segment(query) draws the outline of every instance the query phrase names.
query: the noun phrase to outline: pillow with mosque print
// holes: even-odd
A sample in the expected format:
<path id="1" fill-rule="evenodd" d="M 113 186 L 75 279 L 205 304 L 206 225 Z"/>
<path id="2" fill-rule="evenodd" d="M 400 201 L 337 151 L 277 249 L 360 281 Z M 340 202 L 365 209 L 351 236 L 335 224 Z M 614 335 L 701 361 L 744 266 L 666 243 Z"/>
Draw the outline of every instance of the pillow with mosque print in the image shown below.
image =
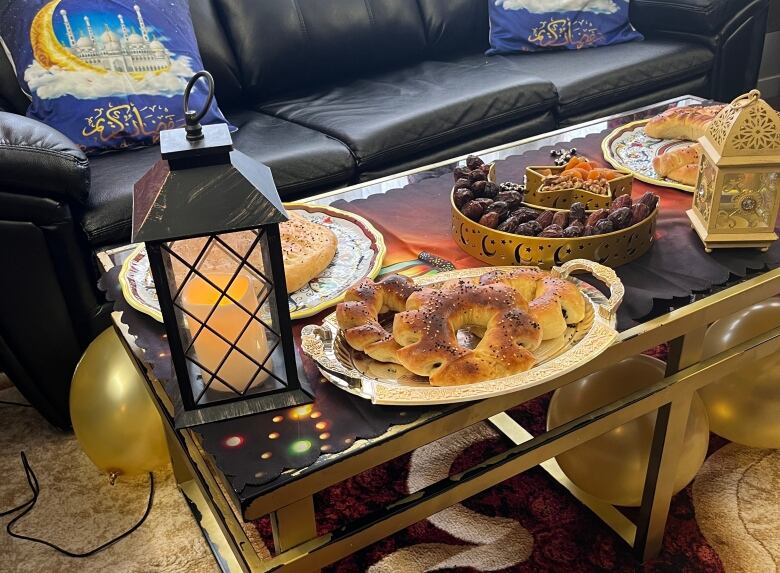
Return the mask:
<path id="1" fill-rule="evenodd" d="M 0 6 L 0 40 L 14 67 L 21 88 L 32 99 L 26 115 L 61 131 L 88 153 L 96 153 L 158 143 L 160 130 L 184 126 L 182 94 L 190 77 L 203 67 L 192 25 L 187 0 L 7 0 Z M 198 82 L 190 98 L 190 107 L 199 110 L 206 100 L 205 82 Z M 214 101 L 203 120 L 203 124 L 227 122 Z"/>
<path id="2" fill-rule="evenodd" d="M 643 39 L 642 35 L 629 22 L 629 0 L 489 0 L 490 39 L 489 55 L 504 53 L 531 52 L 549 49 L 580 49 L 614 44 Z"/>

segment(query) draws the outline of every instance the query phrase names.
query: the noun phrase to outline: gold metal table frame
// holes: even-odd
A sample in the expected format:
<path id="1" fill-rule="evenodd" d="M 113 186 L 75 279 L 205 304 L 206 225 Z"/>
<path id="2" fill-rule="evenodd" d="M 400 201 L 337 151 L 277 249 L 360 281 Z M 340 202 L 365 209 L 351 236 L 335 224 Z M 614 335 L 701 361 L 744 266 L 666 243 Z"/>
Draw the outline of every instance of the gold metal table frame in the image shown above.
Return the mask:
<path id="1" fill-rule="evenodd" d="M 175 477 L 223 571 L 290 572 L 314 571 L 535 466 L 540 465 L 625 540 L 641 561 L 654 556 L 660 550 L 693 391 L 780 350 L 780 326 L 702 362 L 702 348 L 706 329 L 712 322 L 780 293 L 780 269 L 774 269 L 621 333 L 615 343 L 596 359 L 546 385 L 476 402 L 402 432 L 289 482 L 256 500 L 240 515 L 226 479 L 204 455 L 192 430 L 174 430 L 172 405 L 160 382 L 147 370 L 118 312 L 113 314 L 114 325 L 140 373 L 145 377 L 166 429 Z M 511 448 L 465 471 L 442 480 L 356 522 L 324 535 L 317 536 L 312 495 L 337 483 L 461 429 L 487 419 L 515 444 Z M 614 507 L 584 494 L 564 476 L 553 457 L 616 427 L 653 411 L 658 411 L 639 515 L 635 524 Z M 533 437 L 504 412 L 513 407 L 665 342 L 670 344 L 665 379 L 538 436 Z M 245 521 L 255 519 L 270 513 L 277 555 L 262 558 L 251 541 Z M 113 267 L 109 251 L 98 255 L 105 269 Z"/>

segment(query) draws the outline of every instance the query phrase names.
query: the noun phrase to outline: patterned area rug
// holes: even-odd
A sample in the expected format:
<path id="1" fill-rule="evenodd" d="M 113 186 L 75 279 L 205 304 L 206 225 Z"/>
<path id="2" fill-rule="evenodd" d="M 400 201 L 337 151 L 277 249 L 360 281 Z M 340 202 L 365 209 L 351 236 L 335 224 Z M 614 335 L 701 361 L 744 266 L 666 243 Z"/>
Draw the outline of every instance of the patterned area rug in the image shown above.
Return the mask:
<path id="1" fill-rule="evenodd" d="M 31 498 L 19 457 L 20 450 L 24 450 L 40 482 L 41 494 L 36 507 L 14 527 L 18 533 L 43 538 L 74 552 L 87 551 L 129 528 L 143 514 L 149 490 L 148 477 L 125 478 L 112 487 L 80 449 L 73 434 L 52 429 L 34 409 L 0 405 L 0 513 Z M 155 473 L 156 489 L 153 508 L 146 522 L 133 534 L 94 556 L 84 559 L 66 558 L 48 547 L 9 537 L 4 528 L 12 516 L 0 518 L 0 571 L 19 573 L 89 573 L 96 572 L 135 573 L 216 573 L 219 569 L 174 481 L 170 467 Z M 13 387 L 0 391 L 0 400 L 25 401 Z"/>
<path id="2" fill-rule="evenodd" d="M 658 557 L 644 564 L 635 559 L 624 542 L 541 469 L 535 468 L 410 527 L 324 570 L 330 573 L 417 573 L 439 571 L 463 573 L 495 571 L 510 573 L 659 572 L 717 572 L 774 573 L 780 569 L 780 451 L 752 449 L 727 442 L 712 435 L 708 458 L 693 483 L 674 497 L 662 551 Z M 480 423 L 327 490 L 315 498 L 320 534 L 327 531 L 507 448 L 510 444 L 486 423 Z M 540 432 L 548 397 L 542 397 L 511 413 L 533 433 Z M 270 548 L 272 542 L 267 519 L 255 523 Z"/>

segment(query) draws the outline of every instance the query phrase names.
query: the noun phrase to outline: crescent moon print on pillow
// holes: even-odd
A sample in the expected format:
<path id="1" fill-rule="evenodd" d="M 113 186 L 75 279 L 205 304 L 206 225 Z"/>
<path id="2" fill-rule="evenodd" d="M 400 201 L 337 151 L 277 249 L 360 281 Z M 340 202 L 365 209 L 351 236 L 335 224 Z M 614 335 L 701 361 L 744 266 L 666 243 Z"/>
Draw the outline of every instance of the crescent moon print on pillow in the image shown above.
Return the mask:
<path id="1" fill-rule="evenodd" d="M 0 7 L 0 38 L 13 64 L 22 90 L 30 96 L 31 102 L 27 115 L 63 132 L 88 153 L 92 153 L 158 143 L 160 130 L 178 127 L 184 124 L 182 95 L 188 79 L 203 66 L 198 49 L 186 0 L 139 0 L 129 1 L 107 0 L 52 0 L 48 1 L 12 0 Z M 202 123 L 227 123 L 214 101 Z M 201 86 L 196 86 L 191 105 L 196 108 L 204 104 L 206 95 Z"/>

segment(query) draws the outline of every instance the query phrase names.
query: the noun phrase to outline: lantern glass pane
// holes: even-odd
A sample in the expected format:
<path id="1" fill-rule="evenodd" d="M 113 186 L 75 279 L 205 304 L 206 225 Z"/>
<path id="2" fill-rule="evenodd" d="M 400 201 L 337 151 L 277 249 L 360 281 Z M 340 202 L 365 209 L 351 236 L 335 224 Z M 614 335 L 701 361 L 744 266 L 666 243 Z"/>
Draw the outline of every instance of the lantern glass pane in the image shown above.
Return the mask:
<path id="1" fill-rule="evenodd" d="M 746 230 L 767 229 L 775 227 L 772 218 L 778 188 L 778 172 L 737 172 L 725 174 L 720 196 L 717 225 L 719 229 L 738 230 Z"/>
<path id="2" fill-rule="evenodd" d="M 283 388 L 287 384 L 274 290 L 274 282 L 268 257 L 268 247 L 266 233 L 261 229 L 229 233 L 169 242 L 163 246 L 169 254 L 168 274 L 170 291 L 177 318 L 183 353 L 189 370 L 193 399 L 197 406 Z"/>
<path id="3" fill-rule="evenodd" d="M 694 206 L 700 213 L 704 222 L 709 219 L 711 212 L 711 205 L 714 194 L 714 187 L 717 174 L 713 164 L 705 154 L 702 158 L 701 169 L 701 173 L 698 179 L 698 183 L 694 199 Z"/>

